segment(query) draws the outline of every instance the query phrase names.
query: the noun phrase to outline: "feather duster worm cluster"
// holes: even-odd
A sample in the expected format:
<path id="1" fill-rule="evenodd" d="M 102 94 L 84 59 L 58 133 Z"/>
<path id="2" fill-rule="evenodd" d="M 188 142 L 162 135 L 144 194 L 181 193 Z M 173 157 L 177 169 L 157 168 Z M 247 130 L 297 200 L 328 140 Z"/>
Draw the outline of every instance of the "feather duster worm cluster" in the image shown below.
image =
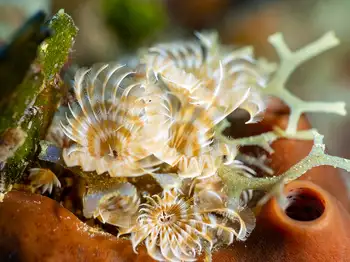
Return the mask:
<path id="1" fill-rule="evenodd" d="M 139 176 L 155 172 L 159 164 L 164 163 L 174 168 L 176 173 L 183 178 L 204 178 L 213 175 L 221 164 L 232 164 L 237 152 L 236 147 L 215 140 L 215 126 L 223 120 L 237 108 L 247 109 L 251 114 L 251 123 L 265 107 L 258 90 L 267 81 L 252 58 L 221 50 L 215 34 L 198 34 L 199 41 L 186 43 L 165 44 L 150 48 L 141 60 L 140 66 L 131 70 L 121 65 L 97 65 L 90 69 L 79 70 L 76 74 L 74 84 L 76 103 L 69 103 L 69 113 L 61 124 L 63 131 L 74 143 L 68 148 L 64 149 L 63 155 L 66 166 L 79 166 L 85 171 L 96 171 L 99 175 L 106 172 L 113 177 L 124 177 Z"/>
<path id="2" fill-rule="evenodd" d="M 94 66 L 90 69 L 81 69 L 76 74 L 74 82 L 75 101 L 69 104 L 65 116 L 60 125 L 69 142 L 61 143 L 67 145 L 63 150 L 63 159 L 67 167 L 79 166 L 83 171 L 96 172 L 96 176 L 104 173 L 114 178 L 126 178 L 150 175 L 163 187 L 163 192 L 152 196 L 145 194 L 127 181 L 103 192 L 89 195 L 84 199 L 84 215 L 118 227 L 120 235 L 129 234 L 135 250 L 140 243 L 144 242 L 150 256 L 157 260 L 182 261 L 194 261 L 202 252 L 209 254 L 214 245 L 230 244 L 235 240 L 245 240 L 255 225 L 255 218 L 247 206 L 251 194 L 247 190 L 241 200 L 229 200 L 217 171 L 223 165 L 235 168 L 239 174 L 249 174 L 250 170 L 235 159 L 238 152 L 237 145 L 228 144 L 217 139 L 216 128 L 230 114 L 238 108 L 246 109 L 251 115 L 250 123 L 256 121 L 265 107 L 260 91 L 265 85 L 268 74 L 262 71 L 259 63 L 251 57 L 219 45 L 217 34 L 197 34 L 198 41 L 164 44 L 150 48 L 140 59 L 140 63 L 135 69 L 116 64 Z"/>
<path id="3" fill-rule="evenodd" d="M 255 218 L 248 206 L 260 205 L 272 196 L 285 200 L 281 190 L 285 183 L 298 178 L 311 168 L 322 165 L 330 165 L 350 171 L 350 161 L 326 154 L 322 136 L 314 130 L 297 131 L 297 122 L 302 112 L 326 112 L 345 115 L 345 103 L 309 102 L 301 100 L 286 89 L 285 84 L 292 73 L 300 64 L 338 44 L 338 40 L 331 31 L 315 42 L 295 51 L 290 50 L 280 33 L 272 35 L 268 40 L 274 47 L 280 59 L 280 65 L 253 59 L 253 49 L 249 47 L 234 50 L 219 43 L 217 33 L 197 33 L 197 41 L 179 42 L 160 44 L 150 48 L 141 56 L 138 64 L 128 68 L 120 64 L 96 65 L 89 69 L 81 69 L 76 74 L 73 87 L 74 99 L 59 110 L 47 138 L 62 148 L 64 164 L 68 168 L 76 166 L 89 173 L 75 172 L 92 179 L 99 178 L 89 186 L 83 198 L 83 215 L 117 227 L 119 235 L 129 236 L 136 253 L 139 244 L 144 243 L 149 255 L 159 261 L 195 261 L 202 253 L 210 261 L 212 247 L 231 243 L 235 240 L 245 241 L 255 226 Z M 265 108 L 265 95 L 271 95 L 282 99 L 292 110 L 286 131 L 278 129 L 255 136 L 232 139 L 223 135 L 223 130 L 230 125 L 226 118 L 238 108 L 248 111 L 250 115 L 249 123 L 259 120 Z M 252 157 L 243 155 L 239 150 L 239 146 L 253 145 L 262 147 L 267 153 L 274 153 L 269 144 L 281 137 L 299 139 L 314 139 L 314 145 L 309 155 L 280 176 L 256 177 L 254 172 L 248 165 L 273 175 L 273 170 L 265 165 L 265 156 Z M 33 185 L 44 192 L 60 185 L 56 177 L 46 170 L 32 169 L 30 177 Z M 267 192 L 263 198 L 254 199 L 254 190 Z M 52 158 L 44 156 L 43 160 Z"/>

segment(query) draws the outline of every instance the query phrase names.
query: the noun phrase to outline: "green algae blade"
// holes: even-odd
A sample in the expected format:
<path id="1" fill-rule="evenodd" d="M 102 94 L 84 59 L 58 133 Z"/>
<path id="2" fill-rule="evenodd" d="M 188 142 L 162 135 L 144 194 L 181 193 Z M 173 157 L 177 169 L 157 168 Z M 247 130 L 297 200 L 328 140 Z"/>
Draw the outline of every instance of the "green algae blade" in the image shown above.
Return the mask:
<path id="1" fill-rule="evenodd" d="M 20 180 L 26 168 L 34 158 L 38 148 L 40 140 L 44 138 L 62 94 L 61 90 L 62 84 L 59 73 L 64 65 L 67 61 L 78 30 L 70 16 L 65 13 L 61 9 L 48 23 L 48 27 L 53 31 L 53 35 L 42 43 L 38 49 L 38 56 L 36 61 L 32 65 L 21 84 L 17 86 L 9 97 L 9 101 L 0 114 L 0 175 L 2 183 L 11 184 Z M 8 135 L 15 131 L 20 131 L 15 134 L 23 134 L 17 139 L 10 139 L 14 136 Z M 2 189 L 7 187 L 2 185 Z"/>

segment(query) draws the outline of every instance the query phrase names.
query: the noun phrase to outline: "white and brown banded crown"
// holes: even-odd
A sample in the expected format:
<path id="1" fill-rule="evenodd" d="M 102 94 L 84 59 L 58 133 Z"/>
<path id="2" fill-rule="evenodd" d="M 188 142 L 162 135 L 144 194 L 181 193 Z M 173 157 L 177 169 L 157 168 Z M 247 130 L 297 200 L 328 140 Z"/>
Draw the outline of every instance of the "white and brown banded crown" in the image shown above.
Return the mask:
<path id="1" fill-rule="evenodd" d="M 109 172 L 110 176 L 137 176 L 148 172 L 146 170 L 150 165 L 148 161 L 146 168 L 140 161 L 150 155 L 142 146 L 142 138 L 140 134 L 145 122 L 144 102 L 140 98 L 142 91 L 140 84 L 133 80 L 133 76 L 134 72 L 119 64 L 113 64 L 111 65 L 96 65 L 89 69 L 82 69 L 77 72 L 75 76 L 74 89 L 76 98 L 76 102 L 69 104 L 70 116 L 66 115 L 66 123 L 61 125 L 65 134 L 75 142 L 70 148 L 64 149 L 63 156 L 65 161 L 68 166 L 81 166 L 84 171 L 95 171 L 99 173 Z"/>
<path id="2" fill-rule="evenodd" d="M 143 240 L 149 255 L 157 261 L 196 261 L 199 254 L 206 248 L 210 252 L 214 245 L 223 243 L 231 244 L 235 237 L 240 238 L 246 231 L 243 224 L 238 231 L 235 227 L 227 226 L 237 219 L 239 225 L 242 220 L 235 216 L 235 211 L 221 206 L 216 206 L 214 201 L 208 210 L 196 205 L 192 199 L 181 194 L 176 190 L 166 190 L 160 195 L 155 195 L 151 197 L 146 196 L 148 202 L 143 204 L 142 203 L 136 225 L 130 229 L 121 230 L 120 234 L 126 234 L 131 233 L 131 239 L 134 250 Z M 228 219 L 223 219 L 221 215 L 217 216 L 216 211 L 221 211 L 224 216 L 228 210 L 227 215 Z"/>
<path id="3" fill-rule="evenodd" d="M 92 217 L 97 218 L 104 223 L 111 224 L 115 226 L 125 228 L 129 228 L 136 223 L 137 214 L 140 204 L 140 199 L 136 188 L 131 184 L 127 182 L 118 184 L 117 186 L 108 189 L 95 192 L 88 193 L 84 196 L 83 201 L 83 213 L 85 217 L 90 218 Z"/>
<path id="4" fill-rule="evenodd" d="M 176 172 L 180 177 L 184 178 L 205 177 L 213 175 L 221 164 L 232 161 L 236 154 L 236 147 L 230 146 L 220 143 L 214 139 L 214 128 L 217 121 L 217 110 L 213 107 L 208 109 L 192 104 L 187 100 L 183 100 L 175 94 L 165 92 L 162 102 L 163 106 L 159 109 L 166 108 L 164 115 L 167 115 L 168 120 L 158 126 L 159 133 L 163 134 L 157 141 L 157 143 L 146 144 L 147 149 L 159 159 L 171 166 L 177 168 Z M 146 132 L 150 133 L 154 132 L 155 125 L 146 126 Z"/>
<path id="5" fill-rule="evenodd" d="M 267 75 L 252 56 L 250 49 L 244 49 L 232 50 L 219 44 L 217 33 L 197 33 L 198 41 L 179 42 L 159 44 L 149 49 L 148 53 L 144 56 L 142 61 L 152 68 L 157 76 L 167 83 L 171 91 L 182 95 L 186 94 L 191 98 L 193 103 L 208 105 L 209 104 L 220 108 L 221 112 L 225 113 L 234 111 L 238 107 L 245 109 L 250 113 L 251 117 L 250 122 L 258 120 L 260 114 L 265 108 L 265 102 L 260 93 L 260 89 L 265 87 L 267 80 Z M 179 73 L 174 74 L 175 70 Z"/>

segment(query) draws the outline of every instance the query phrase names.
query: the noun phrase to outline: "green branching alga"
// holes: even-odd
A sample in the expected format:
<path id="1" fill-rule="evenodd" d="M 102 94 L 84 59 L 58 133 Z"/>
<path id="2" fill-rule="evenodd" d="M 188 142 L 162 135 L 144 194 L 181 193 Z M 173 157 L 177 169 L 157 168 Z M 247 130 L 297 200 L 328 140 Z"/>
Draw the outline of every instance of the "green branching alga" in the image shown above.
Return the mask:
<path id="1" fill-rule="evenodd" d="M 304 101 L 297 97 L 286 89 L 286 84 L 289 77 L 299 65 L 308 60 L 337 45 L 339 41 L 335 36 L 333 32 L 329 32 L 316 41 L 296 51 L 292 52 L 285 43 L 281 33 L 277 33 L 269 37 L 269 41 L 275 48 L 277 53 L 280 58 L 280 63 L 263 92 L 268 95 L 277 97 L 284 101 L 290 108 L 291 111 L 286 131 L 276 127 L 273 131 L 264 133 L 260 135 L 235 139 L 231 139 L 226 137 L 222 134 L 223 130 L 229 126 L 229 122 L 224 122 L 217 127 L 217 137 L 224 142 L 229 144 L 241 146 L 252 145 L 260 146 L 271 154 L 273 150 L 270 145 L 274 141 L 280 138 L 300 139 L 307 140 L 314 139 L 314 145 L 309 155 L 280 176 L 265 177 L 261 178 L 244 176 L 240 171 L 223 165 L 219 170 L 218 174 L 225 183 L 227 187 L 228 193 L 231 198 L 238 198 L 243 191 L 249 189 L 262 190 L 273 193 L 268 196 L 278 195 L 278 189 L 287 183 L 298 178 L 309 170 L 314 167 L 326 165 L 344 169 L 350 172 L 350 160 L 328 155 L 324 151 L 323 137 L 314 129 L 303 131 L 297 131 L 297 123 L 302 113 L 309 112 L 322 112 L 333 113 L 341 115 L 346 115 L 345 102 L 310 102 Z"/>
<path id="2" fill-rule="evenodd" d="M 266 177 L 260 178 L 256 177 L 250 178 L 244 176 L 229 167 L 223 166 L 219 169 L 218 174 L 227 186 L 229 196 L 233 198 L 239 198 L 239 197 L 243 190 L 251 189 L 269 191 L 277 184 L 281 183 L 285 184 L 298 178 L 314 167 L 326 165 L 336 168 L 341 168 L 349 172 L 350 172 L 350 160 L 334 156 L 329 155 L 325 153 L 325 146 L 323 143 L 323 136 L 313 130 L 314 136 L 314 144 L 308 156 L 303 159 L 284 173 L 279 176 Z"/>
<path id="3" fill-rule="evenodd" d="M 305 112 L 322 112 L 333 113 L 341 115 L 346 115 L 345 104 L 344 102 L 310 102 L 304 101 L 294 95 L 287 90 L 286 85 L 287 81 L 291 75 L 299 65 L 312 58 L 338 45 L 339 41 L 336 37 L 333 32 L 327 32 L 324 36 L 312 43 L 294 52 L 289 49 L 285 42 L 281 33 L 277 33 L 269 37 L 269 41 L 274 47 L 280 59 L 280 63 L 277 70 L 268 84 L 264 91 L 267 95 L 271 95 L 282 99 L 291 109 L 288 126 L 286 130 L 286 134 L 292 135 L 296 133 L 297 128 L 297 124 L 301 114 Z"/>

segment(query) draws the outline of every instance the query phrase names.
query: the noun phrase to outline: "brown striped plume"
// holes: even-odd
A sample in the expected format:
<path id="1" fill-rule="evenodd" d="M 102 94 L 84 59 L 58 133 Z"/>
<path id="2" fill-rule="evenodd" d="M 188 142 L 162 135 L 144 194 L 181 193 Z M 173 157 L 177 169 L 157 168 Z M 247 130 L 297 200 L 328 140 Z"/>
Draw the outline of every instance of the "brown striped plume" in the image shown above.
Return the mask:
<path id="1" fill-rule="evenodd" d="M 137 213 L 140 204 L 140 200 L 136 187 L 126 181 L 112 188 L 87 194 L 83 197 L 84 215 L 85 217 L 90 218 L 91 217 L 98 218 L 101 222 L 110 224 L 119 227 L 125 228 L 129 228 L 136 223 Z"/>
<path id="2" fill-rule="evenodd" d="M 66 115 L 66 123 L 61 123 L 62 128 L 66 136 L 75 142 L 73 145 L 63 151 L 63 157 L 67 166 L 80 166 L 85 171 L 95 171 L 99 174 L 107 172 L 112 176 L 138 176 L 146 173 L 151 172 L 152 163 L 148 161 L 143 161 L 149 154 L 142 146 L 142 140 L 141 131 L 145 122 L 144 103 L 140 96 L 142 92 L 139 84 L 133 80 L 133 72 L 121 65 L 116 64 L 114 65 L 96 65 L 89 69 L 82 69 L 77 72 L 75 77 L 74 88 L 76 99 L 76 103 L 69 103 L 70 116 Z"/>
<path id="3" fill-rule="evenodd" d="M 235 236 L 238 240 L 245 241 L 255 227 L 256 221 L 255 216 L 251 209 L 247 205 L 250 200 L 246 198 L 242 195 L 240 199 L 230 199 L 226 193 L 225 186 L 221 180 L 217 175 L 202 180 L 194 186 L 194 197 L 196 206 L 201 210 L 219 215 L 218 222 L 223 223 L 235 229 L 235 234 L 226 234 L 229 232 L 218 231 L 218 238 L 225 239 L 230 243 Z"/>
<path id="4" fill-rule="evenodd" d="M 60 182 L 56 176 L 50 169 L 42 168 L 31 168 L 29 171 L 29 176 L 30 184 L 33 188 L 35 190 L 40 188 L 43 195 L 46 191 L 50 194 L 51 194 L 54 187 L 58 187 L 58 188 L 62 187 Z"/>
<path id="5" fill-rule="evenodd" d="M 148 52 L 144 57 L 142 61 L 155 71 L 158 77 L 166 82 L 171 92 L 183 95 L 186 94 L 190 97 L 193 103 L 205 105 L 207 107 L 214 105 L 220 107 L 222 113 L 229 113 L 233 111 L 238 107 L 245 109 L 250 113 L 251 117 L 250 122 L 257 121 L 261 112 L 265 109 L 265 103 L 259 91 L 266 85 L 267 73 L 262 70 L 260 63 L 254 60 L 251 49 L 242 49 L 234 50 L 220 45 L 217 34 L 211 33 L 197 33 L 198 41 L 179 42 L 160 44 L 150 48 Z"/>
<path id="6" fill-rule="evenodd" d="M 194 204 L 193 200 L 181 195 L 175 190 L 170 191 L 164 191 L 161 196 L 155 195 L 152 197 L 146 197 L 148 201 L 143 204 L 135 226 L 127 230 L 121 231 L 120 234 L 126 234 L 131 233 L 131 239 L 135 252 L 137 247 L 141 242 L 145 243 L 149 255 L 159 261 L 195 261 L 198 255 L 206 248 L 211 249 L 215 243 L 222 241 L 216 236 L 226 234 L 232 237 L 227 239 L 229 245 L 233 240 L 233 236 L 238 235 L 234 228 L 226 226 L 225 223 L 219 223 L 216 215 L 208 211 L 199 208 Z"/>
<path id="7" fill-rule="evenodd" d="M 151 143 L 146 145 L 147 149 L 159 159 L 173 167 L 177 168 L 177 174 L 182 178 L 207 177 L 213 175 L 221 164 L 228 164 L 233 161 L 236 154 L 236 147 L 219 143 L 214 140 L 214 128 L 216 120 L 216 108 L 207 109 L 190 103 L 188 101 L 180 100 L 178 96 L 167 93 L 163 95 L 164 104 L 167 111 L 166 113 L 168 120 L 158 126 L 157 131 L 161 134 L 156 143 Z M 144 129 L 151 135 L 154 131 L 155 125 L 148 126 Z"/>
<path id="8" fill-rule="evenodd" d="M 61 126 L 61 121 L 66 119 L 65 118 L 65 114 L 69 109 L 65 106 L 61 105 L 56 112 L 46 135 L 45 140 L 48 141 L 61 148 L 65 148 L 71 146 L 72 142 L 65 134 Z"/>

